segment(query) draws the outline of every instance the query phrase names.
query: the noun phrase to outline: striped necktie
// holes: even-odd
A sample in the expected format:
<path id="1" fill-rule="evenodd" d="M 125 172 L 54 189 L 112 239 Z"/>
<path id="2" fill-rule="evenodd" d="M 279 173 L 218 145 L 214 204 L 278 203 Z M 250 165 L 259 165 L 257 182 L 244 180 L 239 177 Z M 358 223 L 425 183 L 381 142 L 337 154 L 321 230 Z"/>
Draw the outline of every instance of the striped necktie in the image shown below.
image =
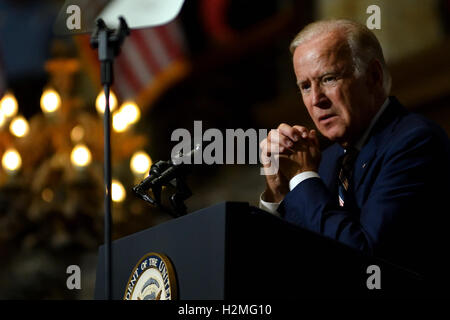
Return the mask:
<path id="1" fill-rule="evenodd" d="M 341 157 L 340 162 L 340 166 L 338 178 L 339 180 L 338 191 L 338 195 L 339 205 L 344 208 L 345 201 L 348 196 L 348 192 L 351 181 L 354 164 L 357 157 L 359 151 L 355 148 L 352 147 L 345 150 L 345 154 Z"/>

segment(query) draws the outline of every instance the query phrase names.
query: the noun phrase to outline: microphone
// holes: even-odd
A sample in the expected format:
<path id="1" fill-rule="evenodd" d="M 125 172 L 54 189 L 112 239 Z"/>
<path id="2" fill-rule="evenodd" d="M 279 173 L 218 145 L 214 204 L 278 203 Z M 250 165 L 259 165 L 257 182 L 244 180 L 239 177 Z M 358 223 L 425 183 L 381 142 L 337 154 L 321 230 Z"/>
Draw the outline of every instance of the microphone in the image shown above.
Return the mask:
<path id="1" fill-rule="evenodd" d="M 141 182 L 132 189 L 136 192 L 139 191 L 147 190 L 156 185 L 157 181 L 161 181 L 161 177 L 168 177 L 169 173 L 173 175 L 174 170 L 173 170 L 174 165 L 169 162 L 171 161 L 159 161 L 152 165 L 148 176 Z M 172 169 L 170 172 L 167 169 Z"/>
<path id="2" fill-rule="evenodd" d="M 134 193 L 145 201 L 149 202 L 153 205 L 159 205 L 161 199 L 159 199 L 162 186 L 168 184 L 173 180 L 178 178 L 182 179 L 190 168 L 193 158 L 196 153 L 201 152 L 201 143 L 196 143 L 190 151 L 184 153 L 180 150 L 170 161 L 159 161 L 152 165 L 148 176 L 141 182 L 133 188 Z M 154 190 L 155 199 L 150 198 L 145 192 L 150 189 Z"/>

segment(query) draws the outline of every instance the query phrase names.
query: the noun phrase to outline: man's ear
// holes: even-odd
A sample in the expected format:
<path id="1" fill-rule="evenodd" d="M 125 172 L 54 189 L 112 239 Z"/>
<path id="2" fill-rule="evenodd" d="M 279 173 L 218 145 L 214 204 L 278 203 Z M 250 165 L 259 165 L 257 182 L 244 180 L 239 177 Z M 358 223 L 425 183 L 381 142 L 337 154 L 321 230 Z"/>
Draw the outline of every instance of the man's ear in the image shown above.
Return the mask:
<path id="1" fill-rule="evenodd" d="M 369 64 L 367 71 L 367 80 L 369 88 L 377 89 L 378 88 L 383 88 L 383 69 L 381 64 L 379 60 L 377 59 L 373 59 Z"/>

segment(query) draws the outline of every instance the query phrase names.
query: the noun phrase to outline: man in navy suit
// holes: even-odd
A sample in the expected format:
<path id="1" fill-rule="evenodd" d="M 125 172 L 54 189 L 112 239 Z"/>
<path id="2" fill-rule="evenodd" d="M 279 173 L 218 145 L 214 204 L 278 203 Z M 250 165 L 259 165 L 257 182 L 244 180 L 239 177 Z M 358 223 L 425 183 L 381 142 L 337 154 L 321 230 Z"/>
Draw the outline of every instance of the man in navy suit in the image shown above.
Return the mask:
<path id="1" fill-rule="evenodd" d="M 448 272 L 444 264 L 448 251 L 448 236 L 450 208 L 450 143 L 446 133 L 430 121 L 403 108 L 395 97 L 389 97 L 391 81 L 380 44 L 372 32 L 362 25 L 348 20 L 318 21 L 305 27 L 292 41 L 293 65 L 302 99 L 315 125 L 321 134 L 335 143 L 324 151 L 320 151 L 316 131 L 297 125 L 282 124 L 261 143 L 262 155 L 267 170 L 270 166 L 270 157 L 279 151 L 279 171 L 266 175 L 266 189 L 261 196 L 260 207 L 279 215 L 288 221 L 336 240 L 372 255 L 380 257 L 414 271 L 432 281 L 437 281 Z"/>

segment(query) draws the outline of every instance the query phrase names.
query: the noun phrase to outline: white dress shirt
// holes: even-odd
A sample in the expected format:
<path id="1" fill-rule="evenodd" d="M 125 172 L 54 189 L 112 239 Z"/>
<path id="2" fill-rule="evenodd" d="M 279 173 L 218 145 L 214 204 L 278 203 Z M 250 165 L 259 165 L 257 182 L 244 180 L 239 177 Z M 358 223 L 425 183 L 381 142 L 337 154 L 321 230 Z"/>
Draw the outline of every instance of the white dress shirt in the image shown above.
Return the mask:
<path id="1" fill-rule="evenodd" d="M 370 132 L 377 121 L 386 108 L 389 103 L 389 98 L 386 98 L 383 104 L 371 121 L 368 127 L 362 136 L 354 146 L 360 151 L 370 133 Z M 302 182 L 307 179 L 314 178 L 320 178 L 319 174 L 314 171 L 306 171 L 296 175 L 290 179 L 289 184 L 289 190 L 292 191 L 296 186 Z M 276 203 L 264 201 L 263 197 L 264 191 L 260 197 L 259 207 L 264 210 L 269 212 L 279 217 L 279 213 L 277 211 L 278 207 L 281 202 Z"/>

